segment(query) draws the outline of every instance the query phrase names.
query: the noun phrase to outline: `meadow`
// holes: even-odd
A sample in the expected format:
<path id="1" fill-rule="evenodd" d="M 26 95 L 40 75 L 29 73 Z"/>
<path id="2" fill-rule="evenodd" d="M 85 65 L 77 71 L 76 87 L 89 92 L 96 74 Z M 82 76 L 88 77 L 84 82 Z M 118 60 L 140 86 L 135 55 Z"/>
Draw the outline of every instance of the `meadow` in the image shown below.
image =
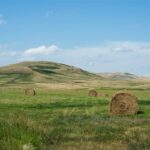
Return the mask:
<path id="1" fill-rule="evenodd" d="M 36 89 L 37 95 L 32 97 L 24 95 L 24 88 L 6 88 L 0 88 L 0 150 L 78 150 L 146 150 L 150 149 L 150 89 L 134 89 L 130 90 L 133 94 L 137 96 L 139 100 L 140 111 L 138 114 L 130 116 L 114 116 L 109 113 L 109 103 L 110 99 L 106 97 L 87 97 L 88 88 L 80 89 L 44 89 L 38 88 Z M 117 93 L 118 89 L 105 88 L 103 89 L 97 88 L 98 93 L 106 93 L 110 95 Z"/>

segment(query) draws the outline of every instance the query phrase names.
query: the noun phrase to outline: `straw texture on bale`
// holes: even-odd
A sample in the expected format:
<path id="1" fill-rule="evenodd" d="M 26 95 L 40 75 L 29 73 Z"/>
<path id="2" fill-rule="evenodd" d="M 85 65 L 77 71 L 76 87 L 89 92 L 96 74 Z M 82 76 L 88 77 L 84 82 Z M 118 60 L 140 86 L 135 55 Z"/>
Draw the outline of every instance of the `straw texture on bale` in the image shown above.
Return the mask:
<path id="1" fill-rule="evenodd" d="M 93 89 L 91 89 L 90 91 L 89 89 L 88 96 L 93 97 L 97 97 L 98 95 L 97 91 Z"/>
<path id="2" fill-rule="evenodd" d="M 137 97 L 136 97 L 133 95 L 129 93 L 117 93 L 116 95 L 112 97 L 110 104 L 110 112 L 115 115 L 130 115 L 137 114 L 139 109 L 138 105 L 138 101 Z"/>
<path id="3" fill-rule="evenodd" d="M 25 89 L 25 95 L 30 96 L 35 96 L 36 94 L 35 90 L 32 88 L 29 88 Z"/>

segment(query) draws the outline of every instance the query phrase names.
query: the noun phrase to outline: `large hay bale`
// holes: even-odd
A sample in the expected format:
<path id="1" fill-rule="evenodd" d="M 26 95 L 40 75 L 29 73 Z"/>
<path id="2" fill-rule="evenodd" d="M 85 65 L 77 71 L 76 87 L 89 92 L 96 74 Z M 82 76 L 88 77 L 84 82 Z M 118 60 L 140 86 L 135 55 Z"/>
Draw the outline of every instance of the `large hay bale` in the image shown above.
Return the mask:
<path id="1" fill-rule="evenodd" d="M 36 94 L 35 90 L 32 88 L 29 88 L 25 89 L 25 95 L 30 96 L 35 96 Z"/>
<path id="2" fill-rule="evenodd" d="M 89 89 L 88 96 L 93 97 L 97 97 L 98 95 L 97 91 L 93 89 L 91 89 L 90 91 Z"/>
<path id="3" fill-rule="evenodd" d="M 114 96 L 112 98 L 110 104 L 110 112 L 115 115 L 130 115 L 135 114 L 137 113 L 139 109 L 138 105 L 138 101 L 137 97 L 136 97 L 133 95 L 129 93 L 127 93 L 121 92 L 123 93 L 118 93 Z"/>

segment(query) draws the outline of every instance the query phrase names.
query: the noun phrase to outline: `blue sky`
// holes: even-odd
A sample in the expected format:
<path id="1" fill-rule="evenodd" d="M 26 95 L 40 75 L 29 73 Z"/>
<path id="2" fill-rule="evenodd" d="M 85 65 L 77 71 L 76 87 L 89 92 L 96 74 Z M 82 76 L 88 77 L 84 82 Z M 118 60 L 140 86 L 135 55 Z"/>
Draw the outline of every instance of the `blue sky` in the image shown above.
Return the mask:
<path id="1" fill-rule="evenodd" d="M 0 66 L 22 61 L 31 60 L 44 60 L 53 61 L 70 64 L 94 72 L 129 72 L 142 75 L 150 75 L 150 29 L 150 0 L 0 0 Z"/>

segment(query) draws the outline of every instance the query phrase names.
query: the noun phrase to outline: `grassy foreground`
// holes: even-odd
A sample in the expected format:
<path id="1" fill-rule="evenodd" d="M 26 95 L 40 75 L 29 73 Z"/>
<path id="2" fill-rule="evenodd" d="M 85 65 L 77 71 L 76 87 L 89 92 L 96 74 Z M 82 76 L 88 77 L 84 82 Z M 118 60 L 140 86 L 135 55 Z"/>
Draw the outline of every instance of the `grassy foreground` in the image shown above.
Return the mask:
<path id="1" fill-rule="evenodd" d="M 22 89 L 11 89 L 1 88 L 0 91 L 0 150 L 149 150 L 150 148 L 150 90 L 131 90 L 139 99 L 141 113 L 133 116 L 113 116 L 109 114 L 109 99 L 104 97 L 102 98 L 91 98 L 87 96 L 87 89 L 77 90 L 45 90 L 37 89 L 37 95 L 34 97 L 25 96 Z M 107 93 L 111 94 L 116 92 L 116 90 L 106 89 L 108 90 L 103 90 L 99 89 L 98 91 L 102 93 Z"/>

